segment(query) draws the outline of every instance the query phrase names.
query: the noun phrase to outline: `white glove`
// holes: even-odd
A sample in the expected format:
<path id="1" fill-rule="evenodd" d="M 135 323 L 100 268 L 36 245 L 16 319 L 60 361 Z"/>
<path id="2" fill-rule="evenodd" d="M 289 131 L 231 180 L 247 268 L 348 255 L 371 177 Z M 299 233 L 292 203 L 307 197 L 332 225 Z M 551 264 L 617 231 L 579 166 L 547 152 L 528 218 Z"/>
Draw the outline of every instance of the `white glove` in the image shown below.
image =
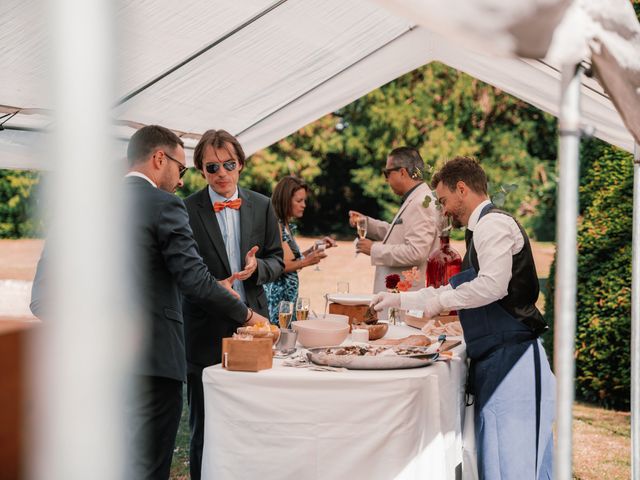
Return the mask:
<path id="1" fill-rule="evenodd" d="M 381 292 L 376 294 L 375 294 L 370 304 L 374 309 L 379 312 L 389 308 L 400 308 L 400 293 Z"/>
<path id="2" fill-rule="evenodd" d="M 423 310 L 426 317 L 432 318 L 438 315 L 442 312 L 443 308 L 438 295 L 431 296 L 425 303 Z"/>
<path id="3" fill-rule="evenodd" d="M 403 292 L 401 300 L 401 308 L 405 310 L 413 310 L 424 311 L 424 304 L 431 298 L 438 295 L 440 292 L 433 287 L 428 287 L 420 290 L 416 292 Z"/>

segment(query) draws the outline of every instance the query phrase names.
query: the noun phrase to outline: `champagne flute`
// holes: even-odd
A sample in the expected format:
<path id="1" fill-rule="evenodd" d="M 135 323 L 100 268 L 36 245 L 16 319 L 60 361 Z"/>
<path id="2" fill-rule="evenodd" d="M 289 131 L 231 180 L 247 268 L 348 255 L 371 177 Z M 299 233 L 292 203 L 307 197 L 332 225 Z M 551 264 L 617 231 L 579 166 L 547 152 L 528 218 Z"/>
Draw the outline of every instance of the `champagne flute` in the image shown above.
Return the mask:
<path id="1" fill-rule="evenodd" d="M 361 217 L 358 217 L 356 225 L 357 229 L 357 233 L 358 237 L 362 240 L 362 239 L 366 238 L 367 230 L 367 217 L 363 216 L 359 216 Z"/>
<path id="2" fill-rule="evenodd" d="M 314 249 L 321 252 L 325 250 L 326 246 L 325 241 L 323 240 L 316 240 L 314 243 Z M 314 271 L 320 271 L 319 264 L 320 263 L 317 263 L 314 269 Z"/>
<path id="3" fill-rule="evenodd" d="M 367 217 L 362 215 L 359 215 L 356 220 L 356 224 L 357 234 L 358 238 L 362 240 L 362 239 L 366 238 L 367 230 Z M 359 252 L 357 250 L 355 256 L 357 257 Z"/>
<path id="4" fill-rule="evenodd" d="M 310 308 L 310 299 L 306 297 L 298 297 L 296 301 L 296 320 L 300 321 L 308 319 Z"/>
<path id="5" fill-rule="evenodd" d="M 345 281 L 340 281 L 338 282 L 337 283 L 337 293 L 344 294 L 349 293 L 349 282 Z"/>
<path id="6" fill-rule="evenodd" d="M 288 328 L 292 318 L 293 312 L 293 303 L 289 301 L 281 301 L 279 304 L 279 310 L 278 319 L 280 328 L 284 329 Z"/>

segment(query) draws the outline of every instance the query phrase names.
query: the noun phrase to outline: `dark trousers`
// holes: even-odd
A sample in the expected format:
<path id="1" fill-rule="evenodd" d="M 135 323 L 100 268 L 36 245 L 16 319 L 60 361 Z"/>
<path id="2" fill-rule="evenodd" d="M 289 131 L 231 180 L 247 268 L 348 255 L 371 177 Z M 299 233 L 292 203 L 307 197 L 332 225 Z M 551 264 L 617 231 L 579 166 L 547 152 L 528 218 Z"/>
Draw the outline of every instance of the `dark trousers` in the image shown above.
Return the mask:
<path id="1" fill-rule="evenodd" d="M 189 364 L 187 376 L 187 390 L 189 409 L 190 441 L 190 472 L 191 480 L 200 480 L 202 463 L 204 435 L 204 399 L 202 379 L 202 374 L 203 368 Z"/>
<path id="2" fill-rule="evenodd" d="M 182 410 L 182 381 L 167 378 L 150 376 L 139 376 L 134 379 L 133 394 L 127 406 L 128 437 L 129 445 L 127 452 L 127 478 L 131 480 L 169 480 L 170 470 L 177 432 Z"/>

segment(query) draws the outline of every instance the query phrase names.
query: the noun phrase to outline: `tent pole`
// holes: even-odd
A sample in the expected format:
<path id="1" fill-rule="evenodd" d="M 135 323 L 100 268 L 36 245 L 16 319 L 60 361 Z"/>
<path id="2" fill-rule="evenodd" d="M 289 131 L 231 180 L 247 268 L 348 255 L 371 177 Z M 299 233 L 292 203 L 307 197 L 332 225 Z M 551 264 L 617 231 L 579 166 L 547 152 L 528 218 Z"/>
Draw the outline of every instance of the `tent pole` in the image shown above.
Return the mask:
<path id="1" fill-rule="evenodd" d="M 574 341 L 576 326 L 577 234 L 579 165 L 580 127 L 580 89 L 583 66 L 564 65 L 562 69 L 562 86 L 559 116 L 559 180 L 558 185 L 559 199 L 557 209 L 557 261 L 555 297 L 554 306 L 555 311 L 554 324 L 554 368 L 557 379 L 557 402 L 556 406 L 557 440 L 554 470 L 554 479 L 559 480 L 572 480 L 572 410 L 574 398 L 574 377 L 575 373 L 574 352 Z"/>
<path id="2" fill-rule="evenodd" d="M 632 277 L 631 308 L 631 425 L 632 455 L 632 480 L 640 480 L 640 425 L 638 421 L 638 408 L 640 408 L 640 356 L 638 352 L 640 345 L 640 145 L 635 142 L 634 157 L 634 178 L 632 248 Z"/>

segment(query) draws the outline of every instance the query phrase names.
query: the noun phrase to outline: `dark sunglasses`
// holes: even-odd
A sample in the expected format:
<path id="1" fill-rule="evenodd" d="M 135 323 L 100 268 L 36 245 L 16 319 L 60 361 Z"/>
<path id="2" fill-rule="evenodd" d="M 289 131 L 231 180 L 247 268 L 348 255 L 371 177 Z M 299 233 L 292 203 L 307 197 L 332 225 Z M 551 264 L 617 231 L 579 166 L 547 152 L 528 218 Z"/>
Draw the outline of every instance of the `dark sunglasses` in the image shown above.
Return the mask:
<path id="1" fill-rule="evenodd" d="M 385 178 L 388 178 L 391 172 L 400 170 L 401 169 L 406 167 L 393 167 L 391 168 L 384 168 L 383 167 L 382 172 Z"/>
<path id="2" fill-rule="evenodd" d="M 228 160 L 220 164 L 221 163 L 210 163 L 205 165 L 205 168 L 208 173 L 213 174 L 217 173 L 219 170 L 221 165 L 225 168 L 224 169 L 230 172 L 237 168 L 237 160 Z"/>
<path id="3" fill-rule="evenodd" d="M 182 164 L 182 163 L 165 152 L 163 152 L 166 157 L 175 162 L 179 165 L 179 177 L 182 178 L 188 169 L 187 167 Z"/>

